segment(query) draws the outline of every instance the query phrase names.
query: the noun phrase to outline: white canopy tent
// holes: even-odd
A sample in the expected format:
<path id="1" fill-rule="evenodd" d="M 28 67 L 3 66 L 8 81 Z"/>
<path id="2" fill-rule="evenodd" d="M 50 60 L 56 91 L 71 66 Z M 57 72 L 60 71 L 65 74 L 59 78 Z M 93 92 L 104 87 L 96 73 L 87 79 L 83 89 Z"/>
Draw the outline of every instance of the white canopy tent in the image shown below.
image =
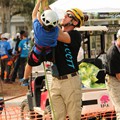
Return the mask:
<path id="1" fill-rule="evenodd" d="M 57 1 L 50 5 L 50 7 L 54 10 L 61 16 L 58 17 L 62 17 L 65 11 L 66 10 L 72 8 L 78 8 L 85 12 L 92 13 L 90 12 L 94 13 L 92 12 L 96 13 L 101 12 L 103 13 L 108 12 L 120 12 L 120 0 L 57 0 Z"/>
<path id="2" fill-rule="evenodd" d="M 115 11 L 120 12 L 120 0 L 58 0 L 49 6 L 53 9 L 58 9 L 65 10 L 71 8 L 76 7 L 84 11 L 85 12 L 90 12 L 97 9 L 100 11 L 99 12 L 103 11 L 101 12 L 110 12 L 108 11 L 117 12 Z M 98 11 L 94 11 L 94 12 L 98 12 Z"/>

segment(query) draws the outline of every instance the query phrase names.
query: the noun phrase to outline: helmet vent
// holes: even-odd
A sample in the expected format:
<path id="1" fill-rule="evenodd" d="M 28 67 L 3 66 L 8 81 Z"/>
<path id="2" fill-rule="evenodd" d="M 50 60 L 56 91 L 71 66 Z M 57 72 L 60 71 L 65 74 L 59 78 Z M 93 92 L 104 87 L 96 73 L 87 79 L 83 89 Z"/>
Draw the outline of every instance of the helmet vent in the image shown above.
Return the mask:
<path id="1" fill-rule="evenodd" d="M 42 17 L 46 16 L 44 15 L 46 14 L 42 14 Z"/>
<path id="2" fill-rule="evenodd" d="M 45 22 L 45 18 L 41 19 Z"/>
<path id="3" fill-rule="evenodd" d="M 47 19 L 46 22 L 46 24 L 49 24 L 50 23 Z"/>
<path id="4" fill-rule="evenodd" d="M 56 23 L 58 22 L 53 22 L 54 25 L 58 24 Z"/>
<path id="5" fill-rule="evenodd" d="M 41 19 L 44 25 L 47 26 L 52 25 L 50 26 L 56 27 L 58 23 L 59 18 L 58 17 L 55 11 L 51 10 L 45 10 L 41 16 Z"/>

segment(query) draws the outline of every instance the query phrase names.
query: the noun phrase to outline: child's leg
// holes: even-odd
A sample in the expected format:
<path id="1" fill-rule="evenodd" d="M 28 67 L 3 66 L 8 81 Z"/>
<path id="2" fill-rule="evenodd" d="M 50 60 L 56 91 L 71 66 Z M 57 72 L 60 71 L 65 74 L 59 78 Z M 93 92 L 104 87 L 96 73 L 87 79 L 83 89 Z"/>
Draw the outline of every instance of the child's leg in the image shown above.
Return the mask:
<path id="1" fill-rule="evenodd" d="M 31 74 L 32 70 L 32 66 L 30 66 L 27 62 L 24 73 L 24 77 L 22 78 L 27 79 L 29 79 L 29 77 Z"/>
<path id="2" fill-rule="evenodd" d="M 28 58 L 28 62 L 25 67 L 24 75 L 23 79 L 20 80 L 20 82 L 23 82 L 22 86 L 28 86 L 29 85 L 28 80 L 29 82 L 29 77 L 31 74 L 33 65 L 34 66 L 38 66 L 38 62 L 37 64 L 35 60 L 37 60 L 39 63 L 39 60 L 33 51 L 32 51 L 29 56 Z"/>
<path id="3" fill-rule="evenodd" d="M 21 81 L 22 83 L 23 81 L 22 86 L 28 86 L 29 82 L 28 84 L 30 73 L 31 75 L 32 70 L 32 66 L 31 66 L 27 63 L 25 68 L 23 80 L 22 78 Z"/>

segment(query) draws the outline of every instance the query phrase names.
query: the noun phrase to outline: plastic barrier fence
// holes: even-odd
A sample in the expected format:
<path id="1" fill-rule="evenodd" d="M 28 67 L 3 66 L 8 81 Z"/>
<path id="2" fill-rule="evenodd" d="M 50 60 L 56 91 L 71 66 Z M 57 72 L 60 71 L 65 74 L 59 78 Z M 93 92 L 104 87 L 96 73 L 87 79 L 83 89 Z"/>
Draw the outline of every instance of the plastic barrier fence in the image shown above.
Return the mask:
<path id="1" fill-rule="evenodd" d="M 23 112 L 22 110 L 21 112 L 21 107 L 19 106 L 2 106 L 4 107 L 0 107 L 0 120 L 51 120 L 49 119 L 51 115 L 47 114 L 45 116 L 39 115 L 33 111 L 29 111 L 28 108 L 29 107 L 24 108 Z M 116 120 L 116 115 L 114 111 L 110 111 L 108 112 L 109 111 L 101 113 L 100 112 L 90 113 L 82 115 L 82 116 L 81 120 Z M 66 120 L 69 120 L 67 117 Z"/>

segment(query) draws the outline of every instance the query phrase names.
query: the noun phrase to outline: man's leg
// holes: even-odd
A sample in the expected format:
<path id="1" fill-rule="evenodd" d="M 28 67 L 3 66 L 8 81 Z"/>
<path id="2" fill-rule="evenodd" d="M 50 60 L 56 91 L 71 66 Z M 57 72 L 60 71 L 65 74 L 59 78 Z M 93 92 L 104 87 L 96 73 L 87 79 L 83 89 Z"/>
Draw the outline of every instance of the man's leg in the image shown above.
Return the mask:
<path id="1" fill-rule="evenodd" d="M 66 84 L 65 85 L 63 89 L 64 89 L 63 94 L 65 100 L 67 112 L 68 112 L 67 115 L 68 115 L 70 120 L 79 120 L 81 119 L 81 115 L 82 107 L 81 108 L 82 104 L 82 100 L 81 102 L 82 98 L 81 83 L 79 76 L 78 74 L 77 76 L 71 77 L 69 77 L 67 81 L 69 82 Z"/>
<path id="2" fill-rule="evenodd" d="M 19 68 L 20 62 L 20 56 L 15 63 L 14 69 L 12 74 L 11 72 L 11 76 L 10 80 L 13 82 L 15 82 L 15 80 L 17 76 L 17 72 Z"/>
<path id="3" fill-rule="evenodd" d="M 120 89 L 120 82 L 115 78 L 117 77 L 111 77 L 113 76 L 106 75 L 106 83 L 105 81 L 106 85 L 108 91 L 113 104 L 115 107 L 116 114 L 117 118 L 116 120 L 120 120 L 120 91 L 119 93 Z"/>
<path id="4" fill-rule="evenodd" d="M 20 64 L 18 74 L 19 79 L 22 79 L 24 76 L 25 68 L 27 60 L 27 58 L 20 58 Z"/>
<path id="5" fill-rule="evenodd" d="M 5 65 L 4 60 L 1 60 L 1 78 L 4 82 L 4 77 Z"/>
<path id="6" fill-rule="evenodd" d="M 55 113 L 52 113 L 52 116 L 53 120 L 65 120 L 67 112 L 66 114 L 66 111 L 65 104 L 63 99 L 60 93 L 61 83 L 60 82 L 62 81 L 59 81 L 55 78 L 53 78 L 50 90 L 51 99 L 53 99 L 49 102 L 52 102 L 53 107 L 54 111 L 51 111 Z"/>

